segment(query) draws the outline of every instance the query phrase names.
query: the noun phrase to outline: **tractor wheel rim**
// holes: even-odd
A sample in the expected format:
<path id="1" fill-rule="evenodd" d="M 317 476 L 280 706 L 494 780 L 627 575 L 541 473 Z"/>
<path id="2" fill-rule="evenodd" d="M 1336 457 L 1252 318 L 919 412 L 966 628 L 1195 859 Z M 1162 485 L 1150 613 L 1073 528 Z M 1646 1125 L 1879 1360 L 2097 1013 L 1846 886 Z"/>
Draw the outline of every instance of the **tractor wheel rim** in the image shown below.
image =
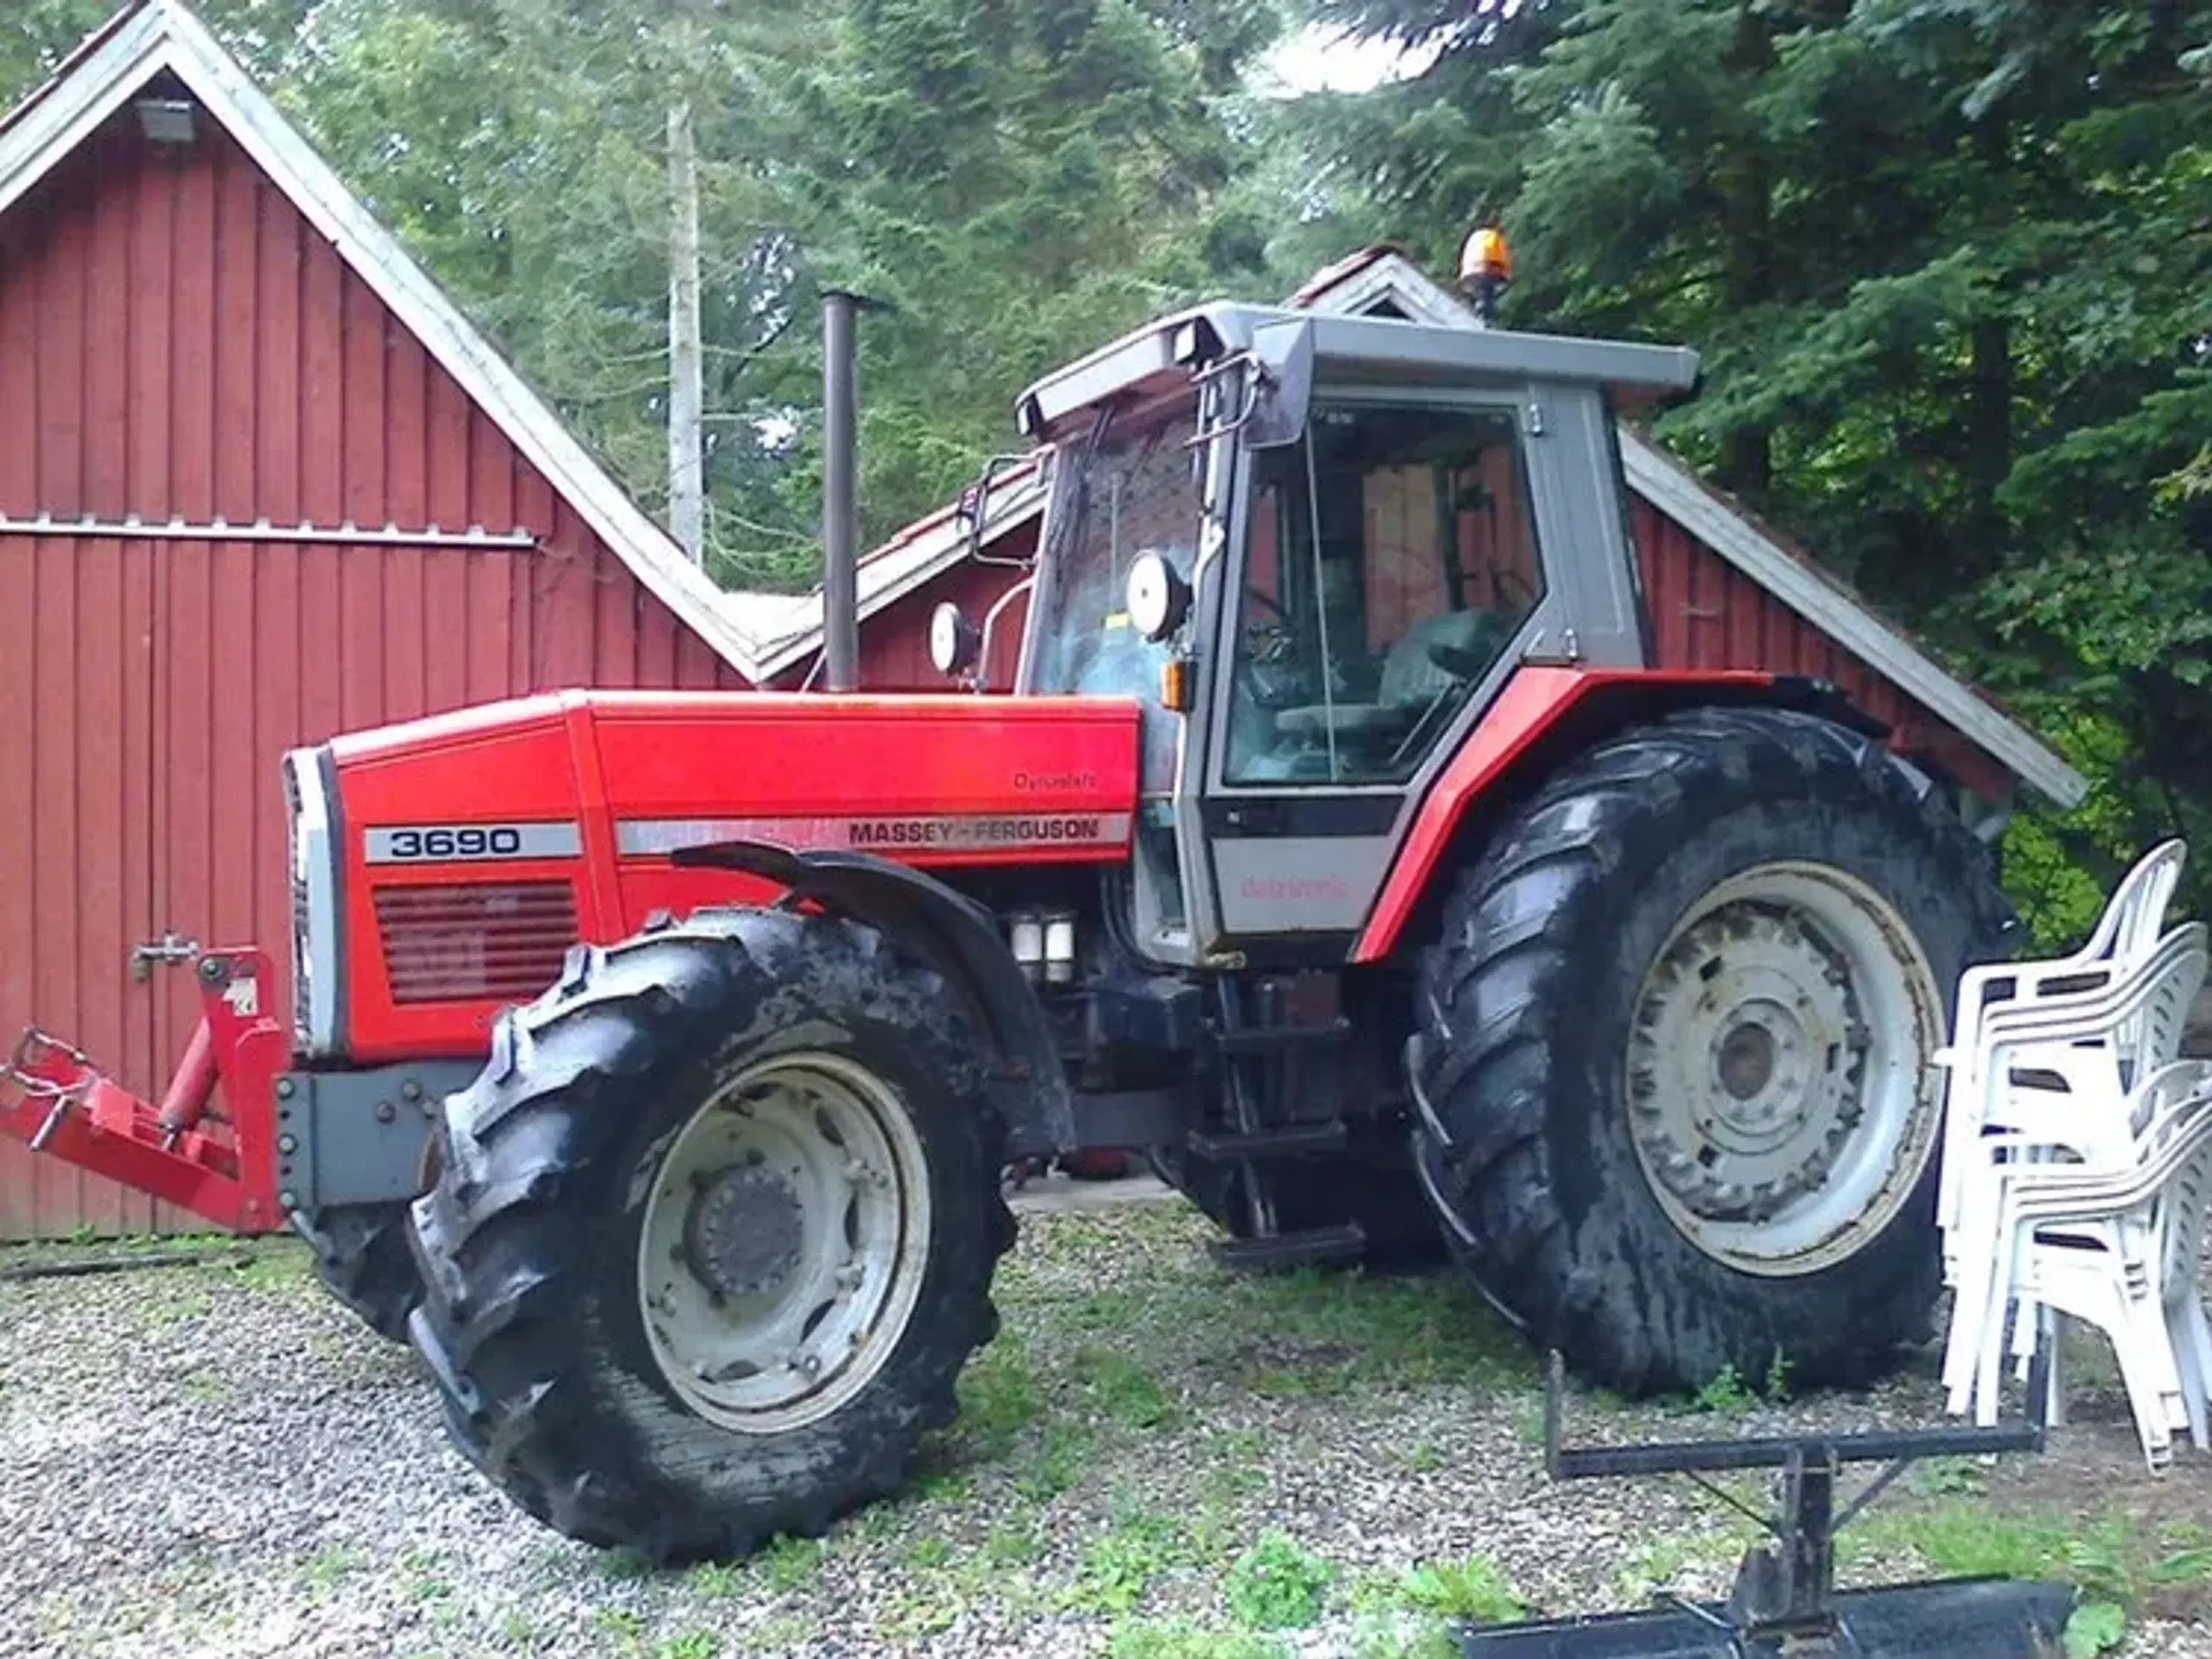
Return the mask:
<path id="1" fill-rule="evenodd" d="M 1653 1194 L 1672 1223 L 1703 1252 L 1741 1271 L 1775 1277 L 1816 1273 L 1855 1253 L 1887 1226 L 1917 1184 L 1936 1142 L 1940 1102 L 1923 1060 L 1942 1040 L 1942 997 L 1924 953 L 1897 910 L 1865 882 L 1830 866 L 1786 862 L 1759 866 L 1713 887 L 1676 925 L 1647 972 L 1631 1016 L 1624 1087 L 1636 1153 Z"/>
<path id="2" fill-rule="evenodd" d="M 897 1346 L 914 1311 L 928 1257 L 931 1215 L 925 1153 L 897 1093 L 875 1074 L 841 1055 L 809 1052 L 775 1056 L 741 1071 L 679 1130 L 653 1179 L 638 1249 L 639 1309 L 653 1357 L 671 1387 L 699 1415 L 741 1432 L 766 1434 L 798 1428 L 836 1413 L 867 1386 Z"/>

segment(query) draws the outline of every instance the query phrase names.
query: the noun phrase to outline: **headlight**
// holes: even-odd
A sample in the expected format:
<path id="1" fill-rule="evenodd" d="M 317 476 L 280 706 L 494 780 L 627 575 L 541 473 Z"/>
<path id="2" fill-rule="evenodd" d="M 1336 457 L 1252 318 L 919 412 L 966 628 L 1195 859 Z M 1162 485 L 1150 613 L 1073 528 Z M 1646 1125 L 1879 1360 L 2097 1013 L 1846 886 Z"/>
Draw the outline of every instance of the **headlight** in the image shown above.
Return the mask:
<path id="1" fill-rule="evenodd" d="M 975 661 L 980 644 L 980 635 L 957 604 L 950 601 L 941 602 L 932 612 L 928 631 L 928 648 L 931 662 L 938 673 L 950 677 L 965 671 Z"/>
<path id="2" fill-rule="evenodd" d="M 338 843 L 332 793 L 320 749 L 298 749 L 284 755 L 283 772 L 289 814 L 288 822 L 295 1047 L 304 1056 L 327 1056 L 338 1052 L 339 946 L 336 863 Z"/>
<path id="3" fill-rule="evenodd" d="M 1159 642 L 1179 626 L 1188 612 L 1191 596 L 1190 587 L 1162 553 L 1150 550 L 1140 555 L 1130 569 L 1125 587 L 1125 607 L 1133 625 L 1147 641 Z"/>

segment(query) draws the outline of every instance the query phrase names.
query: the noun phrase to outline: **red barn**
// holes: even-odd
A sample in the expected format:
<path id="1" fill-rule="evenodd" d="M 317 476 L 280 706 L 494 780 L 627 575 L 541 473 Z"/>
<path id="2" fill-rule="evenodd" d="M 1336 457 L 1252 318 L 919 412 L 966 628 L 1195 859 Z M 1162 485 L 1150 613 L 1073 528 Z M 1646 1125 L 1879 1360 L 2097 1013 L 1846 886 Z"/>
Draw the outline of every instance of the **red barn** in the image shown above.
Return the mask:
<path id="1" fill-rule="evenodd" d="M 517 693 L 570 685 L 734 687 L 798 683 L 820 645 L 819 601 L 724 594 L 624 492 L 363 207 L 187 9 L 151 0 L 114 18 L 0 124 L 0 613 L 11 625 L 0 674 L 0 1033 L 34 1020 L 84 1043 L 136 1090 L 157 1092 L 198 1016 L 181 946 L 287 938 L 281 751 L 337 732 Z M 150 1201 L 11 1145 L 0 1147 L 0 1237 L 167 1224 Z M 950 522 L 933 520 L 865 563 L 867 603 L 898 608 L 906 563 L 959 543 Z M 868 684 L 916 684 L 918 624 L 892 614 L 887 664 L 865 664 Z"/>

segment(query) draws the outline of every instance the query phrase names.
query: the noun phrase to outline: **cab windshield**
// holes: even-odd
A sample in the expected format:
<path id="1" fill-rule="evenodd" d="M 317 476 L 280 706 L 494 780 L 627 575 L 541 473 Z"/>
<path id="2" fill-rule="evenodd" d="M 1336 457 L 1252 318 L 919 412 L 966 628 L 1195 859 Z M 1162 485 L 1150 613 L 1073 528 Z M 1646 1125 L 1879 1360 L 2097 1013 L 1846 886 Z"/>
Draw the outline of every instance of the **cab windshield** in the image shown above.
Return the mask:
<path id="1" fill-rule="evenodd" d="M 1048 598 L 1040 613 L 1033 683 L 1038 692 L 1135 696 L 1156 704 L 1167 645 L 1147 642 L 1130 623 L 1123 609 L 1124 586 L 1131 563 L 1145 551 L 1159 551 L 1189 581 L 1195 564 L 1201 521 L 1194 472 L 1197 452 L 1187 445 L 1195 430 L 1195 402 L 1185 397 L 1171 410 L 1115 420 L 1096 448 L 1067 452 L 1080 470 L 1065 508 L 1074 522 L 1058 536 Z"/>

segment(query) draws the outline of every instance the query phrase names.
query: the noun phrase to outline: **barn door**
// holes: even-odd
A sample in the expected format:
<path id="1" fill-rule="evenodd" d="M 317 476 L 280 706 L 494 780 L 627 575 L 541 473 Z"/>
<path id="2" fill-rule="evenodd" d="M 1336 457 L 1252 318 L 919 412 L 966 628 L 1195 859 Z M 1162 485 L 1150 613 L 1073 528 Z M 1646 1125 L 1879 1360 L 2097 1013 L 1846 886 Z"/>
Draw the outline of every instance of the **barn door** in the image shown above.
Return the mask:
<path id="1" fill-rule="evenodd" d="M 0 1041 L 33 1022 L 73 1044 L 134 1090 L 159 1089 L 168 1057 L 156 1047 L 151 991 L 131 977 L 129 955 L 154 929 L 150 787 L 154 775 L 153 579 L 157 544 L 148 541 L 0 532 L 0 615 L 12 620 L 11 641 L 0 658 Z M 60 1236 L 82 1224 L 105 1232 L 143 1229 L 156 1220 L 151 1199 L 11 1144 L 0 1148 L 0 1236 Z"/>
<path id="2" fill-rule="evenodd" d="M 193 963 L 196 952 L 257 943 L 282 957 L 284 939 L 263 938 L 255 893 L 280 874 L 284 855 L 280 785 L 274 764 L 260 765 L 264 750 L 280 752 L 296 717 L 289 699 L 272 695 L 256 645 L 263 628 L 293 626 L 256 583 L 256 567 L 269 550 L 251 543 L 178 541 L 164 543 L 154 580 L 151 899 L 147 929 L 132 946 L 132 995 L 149 1007 L 158 1069 L 164 1081 L 183 1055 L 201 1014 Z"/>

